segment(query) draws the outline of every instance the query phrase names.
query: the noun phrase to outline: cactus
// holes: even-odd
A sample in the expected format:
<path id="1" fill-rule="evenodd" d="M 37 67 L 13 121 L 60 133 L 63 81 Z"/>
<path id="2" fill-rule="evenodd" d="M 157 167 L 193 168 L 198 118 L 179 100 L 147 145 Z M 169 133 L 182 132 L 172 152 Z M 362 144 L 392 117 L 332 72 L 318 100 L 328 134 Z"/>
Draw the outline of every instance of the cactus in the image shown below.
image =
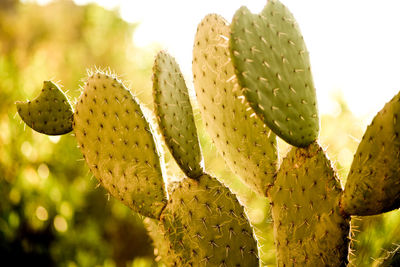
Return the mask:
<path id="1" fill-rule="evenodd" d="M 264 192 L 271 204 L 278 266 L 343 266 L 348 264 L 350 224 L 351 215 L 365 215 L 382 213 L 399 207 L 398 152 L 397 97 L 382 110 L 367 131 L 356 155 L 344 192 L 328 158 L 318 144 L 319 120 L 307 49 L 293 15 L 278 1 L 270 0 L 262 12 L 256 15 L 243 6 L 237 11 L 230 25 L 217 15 L 209 15 L 199 24 L 193 50 L 193 78 L 201 114 L 207 130 L 221 155 L 235 172 L 257 192 Z M 253 144 L 263 144 L 263 149 L 273 151 L 275 135 L 260 135 L 261 131 L 254 130 L 261 123 L 266 123 L 261 127 L 266 133 L 270 129 L 285 141 L 294 146 L 272 177 L 268 172 L 248 178 L 257 168 L 249 170 L 245 167 L 264 164 L 260 159 L 268 160 L 268 166 L 277 166 L 277 159 L 254 147 Z M 249 164 L 229 164 L 236 159 L 225 152 L 231 151 L 236 131 L 223 129 L 229 124 L 247 125 L 253 119 L 253 129 L 246 127 L 245 137 L 241 138 L 238 152 L 247 151 Z M 233 113 L 233 118 L 227 117 Z"/>
<path id="2" fill-rule="evenodd" d="M 399 153 L 400 149 L 400 119 L 398 119 L 400 112 L 400 94 L 397 94 L 375 117 L 370 125 L 367 129 L 359 145 L 352 164 L 345 189 L 342 202 L 344 211 L 353 215 L 374 215 L 395 209 L 400 207 L 400 157 Z"/>
<path id="3" fill-rule="evenodd" d="M 307 50 L 295 19 L 288 9 L 277 0 L 270 0 L 262 12 L 256 16 L 243 6 L 237 11 L 231 24 L 216 14 L 206 16 L 198 26 L 193 49 L 193 73 L 195 92 L 206 130 L 229 167 L 255 192 L 268 198 L 271 205 L 278 266 L 344 266 L 348 264 L 351 215 L 380 214 L 400 207 L 399 154 L 399 93 L 377 115 L 367 129 L 355 155 L 344 190 L 324 151 L 318 143 L 319 121 L 315 93 Z M 158 133 L 143 113 L 141 105 L 115 76 L 97 72 L 90 76 L 73 112 L 64 95 L 57 87 L 47 82 L 47 88 L 32 104 L 16 104 L 22 119 L 35 130 L 48 134 L 65 134 L 73 129 L 84 157 L 94 175 L 109 192 L 133 210 L 147 217 L 145 222 L 160 257 L 169 266 L 256 266 L 258 262 L 256 241 L 243 208 L 230 190 L 205 171 L 188 91 L 184 79 L 175 60 L 165 52 L 160 52 L 156 58 L 153 70 L 153 89 L 157 121 L 164 141 L 186 178 L 171 185 L 167 194 L 164 183 L 162 153 L 157 143 Z M 294 146 L 278 167 L 277 136 Z M 45 127 L 52 118 L 55 123 Z"/>
<path id="4" fill-rule="evenodd" d="M 56 135 L 65 134 L 72 131 L 72 124 L 73 110 L 67 98 L 57 85 L 50 81 L 45 81 L 40 95 L 32 101 L 24 102 L 18 101 L 16 104 L 18 113 L 28 126 L 38 132 L 50 135 Z"/>
<path id="5" fill-rule="evenodd" d="M 234 68 L 229 56 L 229 25 L 223 18 L 217 15 L 207 15 L 198 26 L 193 52 L 193 70 L 194 82 L 197 98 L 206 128 L 227 164 L 247 185 L 260 195 L 265 195 L 267 188 L 273 184 L 273 176 L 276 170 L 277 155 L 275 134 L 260 121 L 252 116 L 248 106 L 243 104 L 244 97 L 241 91 L 234 73 Z M 219 88 L 223 90 L 211 90 L 211 88 Z"/>
<path id="6" fill-rule="evenodd" d="M 197 266 L 204 264 L 227 266 L 258 266 L 258 251 L 257 244 L 244 209 L 230 190 L 209 174 L 205 173 L 201 165 L 202 159 L 187 88 L 178 66 L 174 59 L 165 52 L 159 52 L 154 65 L 154 95 L 158 121 L 166 143 L 180 167 L 188 176 L 173 186 L 167 199 L 162 172 L 162 158 L 159 154 L 155 138 L 158 134 L 153 129 L 143 113 L 143 108 L 124 85 L 116 76 L 97 71 L 88 77 L 81 95 L 77 101 L 71 125 L 82 153 L 91 171 L 101 184 L 113 196 L 133 210 L 148 218 L 146 222 L 151 236 L 163 261 L 169 266 Z M 37 111 L 48 106 L 47 92 L 43 91 L 35 103 Z M 33 117 L 20 112 L 24 121 L 33 125 L 39 125 L 43 117 Z M 55 96 L 64 96 L 58 87 L 53 88 Z M 64 117 L 57 122 L 65 124 L 70 121 L 70 117 Z M 186 131 L 178 131 L 177 126 L 185 127 Z"/>
<path id="7" fill-rule="evenodd" d="M 231 27 L 230 49 L 238 80 L 250 105 L 260 118 L 280 137 L 292 145 L 303 147 L 308 145 L 318 137 L 319 123 L 315 95 L 315 90 L 311 74 L 308 53 L 303 39 L 293 16 L 279 1 L 269 1 L 263 11 L 257 15 L 252 14 L 247 8 L 242 7 L 235 13 Z"/>

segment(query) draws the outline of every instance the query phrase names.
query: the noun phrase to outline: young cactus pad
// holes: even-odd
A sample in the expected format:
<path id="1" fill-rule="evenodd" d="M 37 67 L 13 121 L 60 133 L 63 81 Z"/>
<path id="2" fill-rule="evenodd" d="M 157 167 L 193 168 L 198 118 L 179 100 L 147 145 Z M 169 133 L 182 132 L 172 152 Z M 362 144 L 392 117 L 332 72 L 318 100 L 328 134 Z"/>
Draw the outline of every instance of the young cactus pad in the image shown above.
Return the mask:
<path id="1" fill-rule="evenodd" d="M 400 132 L 400 92 L 389 102 L 384 107 L 375 117 L 372 122 L 368 127 L 360 143 L 354 158 L 346 184 L 342 202 L 342 205 L 345 212 L 352 215 L 373 215 L 389 211 L 400 207 L 400 140 L 399 136 Z"/>
<path id="2" fill-rule="evenodd" d="M 254 115 L 249 106 L 244 104 L 244 97 L 241 89 L 237 82 L 232 63 L 229 57 L 229 25 L 222 17 L 213 14 L 205 17 L 198 26 L 193 51 L 193 67 L 194 85 L 201 114 L 207 130 L 218 150 L 225 160 L 228 166 L 249 186 L 256 192 L 264 196 L 268 187 L 272 184 L 277 162 L 276 135 L 258 119 Z"/>
<path id="3" fill-rule="evenodd" d="M 330 164 L 323 151 L 316 142 L 305 148 L 293 148 L 282 163 L 274 185 L 269 192 L 271 202 L 274 225 L 275 244 L 277 248 L 277 260 L 278 266 L 342 266 L 347 262 L 350 222 L 350 217 L 341 213 L 339 203 L 342 190 L 339 182 Z"/>
<path id="4" fill-rule="evenodd" d="M 244 93 L 252 108 L 276 134 L 290 144 L 300 147 L 305 147 L 318 138 L 319 124 L 315 90 L 310 68 L 309 56 L 302 36 L 293 16 L 287 8 L 279 2 L 270 0 L 260 14 L 253 14 L 245 7 L 240 8 L 235 14 L 231 26 L 230 48 L 234 66 L 240 85 L 245 88 Z"/>
<path id="5" fill-rule="evenodd" d="M 194 120 L 192 107 L 190 101 L 187 87 L 178 65 L 173 57 L 165 52 L 160 52 L 156 57 L 153 69 L 153 93 L 155 106 L 155 110 L 162 135 L 175 159 L 184 172 L 191 178 L 195 178 L 201 175 L 203 172 L 201 165 L 202 157 L 198 139 L 196 126 Z"/>
<path id="6" fill-rule="evenodd" d="M 22 102 L 16 102 L 18 113 L 25 123 L 35 131 L 49 135 L 61 135 L 72 131 L 73 110 L 67 98 L 57 85 L 50 81 L 45 81 L 43 87 L 39 96 L 32 101 Z"/>
<path id="7" fill-rule="evenodd" d="M 232 193 L 224 186 L 214 178 L 204 173 L 197 179 L 184 179 L 173 191 L 167 206 L 161 217 L 163 231 L 172 246 L 173 254 L 182 256 L 170 260 L 168 255 L 160 255 L 164 258 L 178 266 L 233 266 L 254 267 L 259 266 L 257 244 L 243 208 Z"/>
<path id="8" fill-rule="evenodd" d="M 166 197 L 159 159 L 151 131 L 138 103 L 137 103 L 129 91 L 117 78 L 98 72 L 89 77 L 85 83 L 84 90 L 78 100 L 74 117 L 74 129 L 79 146 L 88 165 L 94 175 L 105 188 L 115 197 L 137 212 L 149 217 L 158 218 L 166 203 Z"/>

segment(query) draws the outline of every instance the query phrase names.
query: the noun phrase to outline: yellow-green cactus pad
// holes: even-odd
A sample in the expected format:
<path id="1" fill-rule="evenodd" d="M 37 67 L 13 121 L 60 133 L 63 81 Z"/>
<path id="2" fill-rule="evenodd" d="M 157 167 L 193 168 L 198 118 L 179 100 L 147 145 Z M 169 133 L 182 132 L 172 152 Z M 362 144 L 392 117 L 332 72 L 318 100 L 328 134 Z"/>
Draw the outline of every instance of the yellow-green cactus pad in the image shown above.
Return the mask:
<path id="1" fill-rule="evenodd" d="M 189 93 L 186 84 L 179 67 L 174 58 L 165 52 L 160 52 L 157 56 L 153 68 L 153 93 L 155 105 L 155 109 L 160 129 L 166 143 L 172 154 L 182 170 L 191 178 L 198 178 L 203 172 L 201 165 L 202 157 L 200 149 L 196 126 L 194 120 L 193 112 L 189 97 Z"/>
<path id="2" fill-rule="evenodd" d="M 74 129 L 79 146 L 88 165 L 94 175 L 99 181 L 112 195 L 134 210 L 147 217 L 158 218 L 166 203 L 166 197 L 159 159 L 151 131 L 139 105 L 128 90 L 117 78 L 98 72 L 88 78 L 85 84 L 84 89 L 77 103 L 74 115 Z"/>
<path id="3" fill-rule="evenodd" d="M 341 213 L 339 203 L 342 192 L 340 184 L 330 164 L 323 151 L 316 142 L 305 148 L 293 148 L 282 163 L 274 185 L 269 192 L 272 202 L 272 215 L 274 223 L 274 234 L 277 251 L 277 266 L 344 266 L 347 262 L 349 235 L 349 216 Z"/>
<path id="4" fill-rule="evenodd" d="M 262 121 L 258 119 L 244 99 L 241 87 L 239 86 L 229 54 L 229 35 L 230 31 L 228 23 L 220 16 L 212 14 L 205 17 L 201 22 L 198 27 L 193 50 L 193 66 L 194 85 L 201 114 L 208 133 L 211 137 L 217 149 L 228 165 L 248 186 L 261 195 L 265 195 L 268 187 L 272 185 L 277 163 L 276 136 Z"/>
<path id="5" fill-rule="evenodd" d="M 231 27 L 230 49 L 235 69 L 240 85 L 245 88 L 244 93 L 251 106 L 260 118 L 280 137 L 290 144 L 300 147 L 305 147 L 318 138 L 319 124 L 315 90 L 310 68 L 309 56 L 302 36 L 293 16 L 287 8 L 278 1 L 270 0 L 260 14 L 253 14 L 245 7 L 240 8 L 234 16 Z"/>
<path id="6" fill-rule="evenodd" d="M 342 205 L 345 212 L 352 215 L 373 215 L 389 211 L 400 207 L 400 106 L 400 92 L 389 102 L 384 107 L 375 117 L 372 122 L 368 127 L 358 147 L 348 176 L 342 201 Z"/>
<path id="7" fill-rule="evenodd" d="M 169 266 L 226 266 L 259 267 L 257 244 L 253 232 L 243 208 L 233 194 L 224 186 L 211 176 L 204 174 L 198 180 L 190 179 L 184 179 L 172 192 L 167 206 L 161 216 L 161 226 L 163 230 L 159 233 L 165 233 L 165 237 L 171 246 L 167 255 L 160 256 L 166 258 L 168 263 L 173 263 Z M 170 259 L 170 255 L 177 256 Z M 159 250 L 166 252 L 165 248 Z"/>
<path id="8" fill-rule="evenodd" d="M 72 131 L 72 126 L 73 110 L 67 98 L 57 85 L 50 81 L 45 81 L 40 95 L 32 101 L 22 102 L 16 102 L 17 109 L 20 116 L 25 123 L 35 131 L 49 135 L 60 135 L 68 133 Z"/>

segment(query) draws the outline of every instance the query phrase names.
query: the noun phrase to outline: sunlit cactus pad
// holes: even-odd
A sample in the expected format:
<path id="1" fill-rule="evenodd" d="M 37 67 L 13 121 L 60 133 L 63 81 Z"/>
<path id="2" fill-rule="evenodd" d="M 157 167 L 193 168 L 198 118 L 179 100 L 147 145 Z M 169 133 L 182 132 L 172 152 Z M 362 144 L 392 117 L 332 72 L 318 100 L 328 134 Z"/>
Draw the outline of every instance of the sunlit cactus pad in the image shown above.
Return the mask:
<path id="1" fill-rule="evenodd" d="M 229 25 L 222 17 L 213 14 L 205 17 L 198 26 L 193 49 L 193 72 L 195 89 L 200 111 L 207 131 L 219 152 L 229 166 L 248 186 L 261 195 L 266 195 L 266 189 L 273 183 L 273 178 L 277 165 L 276 136 L 262 121 L 255 117 L 249 105 L 246 103 L 234 72 L 234 68 L 229 56 Z"/>
<path id="2" fill-rule="evenodd" d="M 171 194 L 168 204 L 161 217 L 162 226 L 165 237 L 172 246 L 171 250 L 174 254 L 179 256 L 169 260 L 174 260 L 173 264 L 179 266 L 239 266 L 246 267 L 259 266 L 257 244 L 243 207 L 239 203 L 234 195 L 214 178 L 204 173 L 198 180 L 186 179 L 180 183 Z M 163 258 L 169 258 L 165 254 Z"/>
<path id="3" fill-rule="evenodd" d="M 272 215 L 274 222 L 274 232 L 278 266 L 343 266 L 347 261 L 349 236 L 350 218 L 340 212 L 339 202 L 342 191 L 340 183 L 323 151 L 316 142 L 305 148 L 293 148 L 282 162 L 276 181 L 269 194 L 272 202 Z"/>
<path id="4" fill-rule="evenodd" d="M 244 94 L 252 107 L 261 119 L 278 135 L 287 142 L 296 146 L 305 147 L 318 138 L 319 124 L 315 90 L 310 68 L 309 56 L 302 36 L 293 16 L 287 8 L 278 1 L 269 1 L 261 14 L 253 14 L 245 7 L 240 8 L 234 16 L 231 27 L 232 31 L 230 41 L 232 57 L 239 83 L 244 89 Z"/>
<path id="5" fill-rule="evenodd" d="M 16 102 L 17 109 L 20 116 L 27 125 L 36 131 L 42 133 L 49 135 L 61 135 L 72 131 L 72 126 L 73 110 L 67 98 L 57 85 L 50 81 L 45 81 L 43 87 L 39 96 L 31 101 L 23 102 L 20 101 Z"/>
<path id="6" fill-rule="evenodd" d="M 165 52 L 161 52 L 157 54 L 153 69 L 153 93 L 156 113 L 159 125 L 165 141 L 178 164 L 188 176 L 194 178 L 200 176 L 203 171 L 201 165 L 202 157 L 200 149 L 196 126 L 194 120 L 193 112 L 187 87 L 184 79 L 179 67 L 174 58 Z"/>
<path id="7" fill-rule="evenodd" d="M 90 76 L 85 83 L 84 90 L 78 100 L 74 117 L 74 129 L 79 146 L 88 165 L 94 175 L 105 188 L 116 198 L 143 215 L 154 218 L 158 218 L 166 202 L 166 195 L 160 167 L 160 163 L 151 131 L 139 105 L 135 100 L 128 89 L 115 77 L 98 72 Z"/>
<path id="8" fill-rule="evenodd" d="M 384 107 L 375 117 L 367 129 L 365 133 L 354 157 L 344 192 L 343 205 L 345 212 L 352 215 L 373 215 L 389 211 L 400 207 L 400 106 L 400 92 L 389 102 Z"/>

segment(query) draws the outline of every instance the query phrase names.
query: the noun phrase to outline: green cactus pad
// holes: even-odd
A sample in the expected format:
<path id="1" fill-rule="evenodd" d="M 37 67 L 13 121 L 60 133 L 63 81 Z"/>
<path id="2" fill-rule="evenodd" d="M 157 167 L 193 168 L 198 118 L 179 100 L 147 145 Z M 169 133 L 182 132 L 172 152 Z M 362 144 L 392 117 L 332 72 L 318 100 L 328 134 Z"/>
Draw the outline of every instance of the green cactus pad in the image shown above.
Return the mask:
<path id="1" fill-rule="evenodd" d="M 273 182 L 273 176 L 276 170 L 277 159 L 276 142 L 276 136 L 262 121 L 255 117 L 248 104 L 244 101 L 241 89 L 237 82 L 232 63 L 229 56 L 229 26 L 223 18 L 217 15 L 207 15 L 198 26 L 193 52 L 193 65 L 194 85 L 201 114 L 207 130 L 218 150 L 225 160 L 227 164 L 248 186 L 261 195 L 265 195 L 267 189 Z"/>
<path id="2" fill-rule="evenodd" d="M 184 179 L 173 191 L 167 206 L 161 217 L 162 232 L 165 232 L 174 255 L 178 255 L 170 266 L 259 266 L 257 244 L 243 207 L 239 203 L 235 196 L 224 186 L 214 178 L 204 174 L 198 180 L 190 179 Z M 161 255 L 163 259 L 170 255 Z"/>
<path id="3" fill-rule="evenodd" d="M 316 99 L 316 95 L 310 68 L 309 56 L 302 36 L 293 16 L 287 8 L 278 1 L 270 1 L 259 15 L 252 14 L 246 7 L 240 8 L 234 16 L 231 27 L 230 49 L 235 69 L 240 85 L 245 89 L 244 93 L 251 106 L 260 118 L 279 136 L 290 144 L 300 147 L 305 147 L 318 138 L 319 123 Z"/>
<path id="4" fill-rule="evenodd" d="M 389 211 L 400 207 L 400 136 L 400 92 L 389 102 L 384 107 L 375 117 L 372 122 L 368 127 L 359 145 L 356 153 L 348 176 L 342 201 L 342 205 L 345 212 L 352 215 L 373 215 Z"/>
<path id="5" fill-rule="evenodd" d="M 153 92 L 156 112 L 161 132 L 168 147 L 181 168 L 190 178 L 198 178 L 203 172 L 201 165 L 202 159 L 192 107 L 190 102 L 188 90 L 179 67 L 174 58 L 165 52 L 160 52 L 156 58 L 153 69 Z"/>
<path id="6" fill-rule="evenodd" d="M 35 131 L 49 135 L 60 135 L 68 133 L 72 131 L 73 110 L 67 98 L 57 85 L 50 81 L 45 81 L 40 95 L 32 101 L 22 102 L 16 102 L 17 109 L 20 116 L 25 123 Z"/>
<path id="7" fill-rule="evenodd" d="M 77 140 L 84 157 L 94 175 L 107 190 L 115 197 L 134 210 L 147 217 L 158 218 L 166 203 L 166 195 L 160 167 L 160 163 L 151 131 L 139 105 L 131 94 L 117 78 L 98 72 L 88 78 L 83 91 L 77 103 L 74 115 L 74 128 Z"/>
<path id="8" fill-rule="evenodd" d="M 278 266 L 343 266 L 347 262 L 349 227 L 349 217 L 340 213 L 339 201 L 342 191 L 340 184 L 324 153 L 316 142 L 305 148 L 293 148 L 282 162 L 281 167 L 277 175 L 276 181 L 269 193 L 272 200 L 272 215 L 274 222 L 274 232 Z"/>
<path id="9" fill-rule="evenodd" d="M 181 262 L 182 256 L 184 256 L 180 254 L 175 254 L 178 252 L 173 249 L 173 245 L 168 237 L 168 233 L 166 233 L 164 227 L 160 222 L 161 221 L 149 218 L 145 218 L 143 221 L 147 231 L 150 237 L 153 242 L 155 261 L 157 262 L 161 261 L 163 263 L 167 266 L 176 266 L 178 262 Z"/>

